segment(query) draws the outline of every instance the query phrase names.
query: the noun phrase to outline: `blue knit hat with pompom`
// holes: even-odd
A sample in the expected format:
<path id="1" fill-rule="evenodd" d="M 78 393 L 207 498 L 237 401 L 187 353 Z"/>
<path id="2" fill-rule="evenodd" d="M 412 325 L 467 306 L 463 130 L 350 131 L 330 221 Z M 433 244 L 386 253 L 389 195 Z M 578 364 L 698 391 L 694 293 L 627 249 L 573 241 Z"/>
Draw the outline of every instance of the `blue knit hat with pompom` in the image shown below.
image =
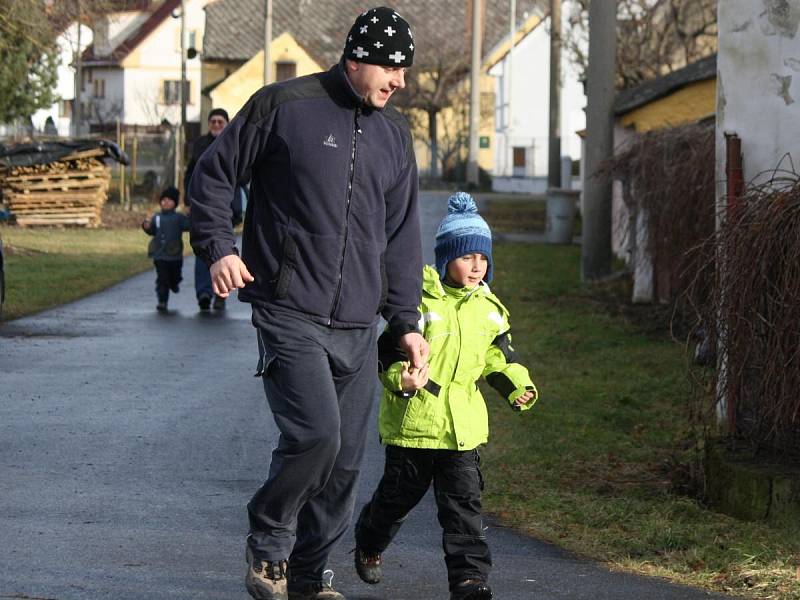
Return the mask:
<path id="1" fill-rule="evenodd" d="M 493 272 L 492 249 L 492 237 L 490 229 L 485 221 L 478 213 L 476 204 L 473 198 L 466 192 L 457 192 L 448 199 L 448 212 L 440 224 L 435 237 L 435 248 L 436 268 L 442 281 L 445 277 L 448 262 L 458 257 L 473 253 L 480 253 L 486 256 L 488 260 L 487 272 L 483 280 L 488 283 L 492 280 Z"/>

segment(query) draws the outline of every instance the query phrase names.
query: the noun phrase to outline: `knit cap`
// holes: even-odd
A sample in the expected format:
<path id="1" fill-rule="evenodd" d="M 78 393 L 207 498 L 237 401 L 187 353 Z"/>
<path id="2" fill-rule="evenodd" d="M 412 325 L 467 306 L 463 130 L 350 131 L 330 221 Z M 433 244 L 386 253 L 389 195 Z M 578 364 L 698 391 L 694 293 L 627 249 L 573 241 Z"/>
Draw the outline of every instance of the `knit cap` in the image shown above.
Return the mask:
<path id="1" fill-rule="evenodd" d="M 169 198 L 173 200 L 177 206 L 178 202 L 179 204 L 180 193 L 178 189 L 173 186 L 169 186 L 162 191 L 159 198 Z"/>
<path id="2" fill-rule="evenodd" d="M 492 237 L 490 229 L 485 221 L 478 213 L 476 204 L 473 198 L 466 192 L 457 192 L 448 199 L 448 212 L 441 222 L 437 231 L 435 239 L 435 248 L 436 268 L 442 281 L 445 277 L 448 262 L 458 257 L 473 253 L 479 253 L 485 255 L 488 260 L 487 272 L 484 279 L 487 283 L 491 282 L 493 274 L 492 247 Z"/>
<path id="3" fill-rule="evenodd" d="M 343 53 L 343 58 L 376 65 L 396 67 L 410 67 L 413 61 L 414 47 L 413 38 L 409 24 L 393 9 L 386 7 L 378 7 L 366 11 L 357 17 L 348 34 Z"/>

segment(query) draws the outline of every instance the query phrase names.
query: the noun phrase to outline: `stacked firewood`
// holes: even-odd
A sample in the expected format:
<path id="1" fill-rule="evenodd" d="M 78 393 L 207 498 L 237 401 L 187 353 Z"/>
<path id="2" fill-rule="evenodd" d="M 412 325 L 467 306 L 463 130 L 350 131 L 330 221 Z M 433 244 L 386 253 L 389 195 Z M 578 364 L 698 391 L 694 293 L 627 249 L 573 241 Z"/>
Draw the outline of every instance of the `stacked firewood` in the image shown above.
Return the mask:
<path id="1" fill-rule="evenodd" d="M 3 200 L 10 212 L 15 215 L 17 224 L 23 226 L 50 225 L 72 225 L 97 228 L 101 223 L 101 210 L 106 201 L 110 178 L 110 169 L 101 160 L 107 153 L 100 147 L 70 154 L 54 162 L 24 166 L 0 167 L 0 184 Z"/>

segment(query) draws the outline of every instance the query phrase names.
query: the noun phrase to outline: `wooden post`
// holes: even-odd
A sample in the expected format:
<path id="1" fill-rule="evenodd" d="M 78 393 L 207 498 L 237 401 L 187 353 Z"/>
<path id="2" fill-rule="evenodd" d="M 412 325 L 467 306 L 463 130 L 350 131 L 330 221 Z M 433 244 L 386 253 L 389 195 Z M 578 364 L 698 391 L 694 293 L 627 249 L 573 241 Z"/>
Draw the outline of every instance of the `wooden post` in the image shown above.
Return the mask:
<path id="1" fill-rule="evenodd" d="M 137 172 L 138 150 L 138 136 L 135 132 L 132 140 L 131 161 L 131 185 L 134 189 L 137 184 Z"/>
<path id="2" fill-rule="evenodd" d="M 120 167 L 119 190 L 119 194 L 120 204 L 123 208 L 126 206 L 126 196 L 125 191 L 126 187 L 125 174 L 125 166 L 119 163 Z M 124 154 L 125 150 L 125 135 L 123 131 L 120 135 L 120 149 Z"/>

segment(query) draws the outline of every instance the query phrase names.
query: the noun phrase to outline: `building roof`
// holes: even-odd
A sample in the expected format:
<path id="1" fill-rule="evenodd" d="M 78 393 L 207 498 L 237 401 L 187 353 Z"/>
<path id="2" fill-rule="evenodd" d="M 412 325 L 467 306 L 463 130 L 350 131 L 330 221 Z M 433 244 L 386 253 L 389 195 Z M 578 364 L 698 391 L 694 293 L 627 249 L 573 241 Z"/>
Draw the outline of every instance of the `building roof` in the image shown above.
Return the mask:
<path id="1" fill-rule="evenodd" d="M 341 55 L 346 34 L 358 14 L 375 5 L 361 0 L 273 0 L 273 39 L 287 30 L 316 62 L 323 67 L 337 62 Z M 265 2 L 261 0 L 216 0 L 206 6 L 206 24 L 203 45 L 204 60 L 248 61 L 263 48 Z M 469 12 L 470 0 L 394 0 L 392 7 L 410 23 L 414 32 L 416 49 L 415 62 L 424 65 L 426 55 L 434 54 L 426 49 L 469 51 Z M 508 4 L 486 0 L 486 32 L 483 48 L 487 55 L 509 32 Z M 547 0 L 517 0 L 517 20 L 521 23 L 534 12 L 543 14 Z"/>
<path id="2" fill-rule="evenodd" d="M 713 54 L 690 64 L 685 67 L 658 78 L 652 79 L 630 88 L 623 90 L 617 94 L 613 107 L 614 113 L 620 116 L 652 101 L 670 94 L 677 90 L 690 84 L 715 78 L 717 71 L 716 67 L 717 55 Z"/>
<path id="3" fill-rule="evenodd" d="M 118 64 L 123 60 L 166 19 L 170 17 L 173 11 L 180 8 L 181 0 L 164 0 L 135 31 L 113 49 L 110 55 L 96 56 L 94 52 L 94 43 L 87 47 L 83 54 L 83 60 L 87 62 L 98 62 L 112 64 Z M 140 7 L 147 3 L 139 3 Z"/>

